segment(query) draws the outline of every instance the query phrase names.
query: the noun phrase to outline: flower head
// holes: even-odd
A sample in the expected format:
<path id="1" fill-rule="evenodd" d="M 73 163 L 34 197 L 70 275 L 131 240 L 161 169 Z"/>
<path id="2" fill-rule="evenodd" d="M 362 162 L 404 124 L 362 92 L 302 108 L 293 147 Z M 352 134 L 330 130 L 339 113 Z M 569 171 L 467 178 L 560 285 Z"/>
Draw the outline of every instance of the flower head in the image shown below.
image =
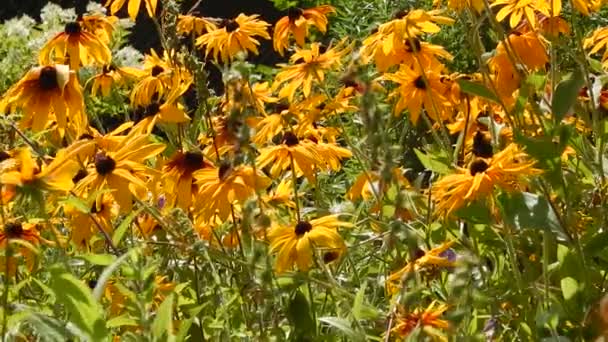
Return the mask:
<path id="1" fill-rule="evenodd" d="M 330 13 L 335 13 L 335 8 L 328 5 L 323 5 L 307 9 L 295 8 L 290 8 L 287 15 L 279 19 L 275 25 L 273 36 L 273 48 L 282 55 L 287 47 L 289 42 L 290 32 L 294 36 L 296 43 L 299 47 L 303 47 L 305 43 L 305 39 L 308 34 L 309 26 L 314 26 L 318 28 L 320 32 L 325 33 L 327 29 L 327 25 L 328 21 L 326 15 Z"/>

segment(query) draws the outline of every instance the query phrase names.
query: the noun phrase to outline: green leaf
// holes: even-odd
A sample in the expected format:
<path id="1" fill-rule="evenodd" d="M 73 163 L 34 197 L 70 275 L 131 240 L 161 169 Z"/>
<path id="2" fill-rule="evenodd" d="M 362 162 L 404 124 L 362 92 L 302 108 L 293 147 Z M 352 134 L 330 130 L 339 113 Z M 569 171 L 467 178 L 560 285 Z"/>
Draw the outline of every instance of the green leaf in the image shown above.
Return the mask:
<path id="1" fill-rule="evenodd" d="M 94 265 L 107 266 L 111 264 L 116 260 L 116 256 L 115 256 L 111 254 L 86 254 L 78 256 L 78 258 L 82 259 Z"/>
<path id="2" fill-rule="evenodd" d="M 91 205 L 90 205 L 84 200 L 75 196 L 69 195 L 67 198 L 61 201 L 61 204 L 71 206 L 83 213 L 89 213 L 91 209 Z"/>
<path id="3" fill-rule="evenodd" d="M 440 154 L 436 153 L 428 154 L 423 152 L 418 149 L 413 149 L 418 158 L 425 168 L 430 170 L 439 174 L 446 174 L 450 173 L 450 168 L 446 159 L 442 158 Z"/>
<path id="4" fill-rule="evenodd" d="M 130 226 L 134 218 L 140 213 L 142 209 L 141 208 L 137 210 L 132 212 L 126 217 L 124 219 L 117 228 L 114 232 L 112 238 L 112 242 L 115 246 L 119 246 L 119 245 L 123 238 L 127 230 Z"/>
<path id="5" fill-rule="evenodd" d="M 108 331 L 106 327 L 102 309 L 93 297 L 89 288 L 80 280 L 60 267 L 56 266 L 51 269 L 51 277 L 50 286 L 54 291 L 58 304 L 62 304 L 70 314 L 70 321 L 93 341 L 98 341 L 106 339 L 108 335 Z"/>
<path id="6" fill-rule="evenodd" d="M 517 193 L 503 193 L 498 196 L 498 200 L 500 204 L 505 222 L 518 229 L 523 229 L 530 228 L 543 230 L 548 229 L 564 239 L 566 236 L 562 230 L 556 214 L 551 207 L 549 203 L 544 197 L 534 194 L 526 192 L 519 192 Z"/>
<path id="7" fill-rule="evenodd" d="M 364 283 L 358 291 L 355 297 L 352 310 L 354 318 L 358 320 L 373 319 L 378 317 L 378 313 L 376 309 L 364 303 L 365 295 L 365 291 L 368 283 Z"/>
<path id="8" fill-rule="evenodd" d="M 333 327 L 337 329 L 347 336 L 352 340 L 362 340 L 362 336 L 356 333 L 352 328 L 348 320 L 343 318 L 335 317 L 322 317 L 318 320 Z"/>
<path id="9" fill-rule="evenodd" d="M 152 333 L 156 340 L 161 341 L 173 341 L 175 337 L 172 332 L 173 330 L 173 325 L 172 318 L 173 310 L 174 294 L 169 294 L 165 299 L 156 312 L 156 316 L 152 324 Z"/>
<path id="10" fill-rule="evenodd" d="M 464 207 L 457 210 L 456 213 L 457 216 L 475 224 L 488 224 L 493 221 L 492 214 L 485 204 L 480 201 L 474 201 Z"/>
<path id="11" fill-rule="evenodd" d="M 44 337 L 44 341 L 56 341 L 61 342 L 70 340 L 71 336 L 65 326 L 65 323 L 60 321 L 55 318 L 51 317 L 38 313 L 31 313 L 23 320 L 28 322 L 31 326 L 39 335 Z"/>
<path id="12" fill-rule="evenodd" d="M 311 337 L 311 335 L 315 335 L 316 328 L 315 323 L 312 317 L 310 307 L 308 301 L 301 291 L 298 290 L 290 301 L 288 309 L 288 317 L 294 327 L 295 333 L 296 336 L 305 337 Z"/>
<path id="13" fill-rule="evenodd" d="M 575 296 L 578 291 L 579 287 L 578 288 L 578 283 L 575 278 L 570 277 L 566 277 L 561 279 L 560 283 L 563 296 L 566 301 L 570 300 Z"/>
<path id="14" fill-rule="evenodd" d="M 99 301 L 102 295 L 105 288 L 105 285 L 112 274 L 122 263 L 128 259 L 128 257 L 140 252 L 140 248 L 133 248 L 118 258 L 110 265 L 106 267 L 99 277 L 96 285 L 93 291 L 93 296 L 95 300 Z"/>
<path id="15" fill-rule="evenodd" d="M 499 99 L 494 92 L 493 92 L 484 85 L 479 83 L 469 81 L 462 79 L 460 79 L 457 81 L 460 87 L 461 91 L 469 94 L 481 97 L 499 104 Z"/>
<path id="16" fill-rule="evenodd" d="M 577 68 L 568 78 L 561 81 L 557 86 L 554 94 L 552 98 L 552 105 L 551 105 L 553 114 L 556 121 L 561 121 L 575 103 L 580 90 L 583 86 L 585 81 L 584 76 L 581 70 Z"/>
<path id="17" fill-rule="evenodd" d="M 138 322 L 133 318 L 129 317 L 129 315 L 125 314 L 118 316 L 111 319 L 107 322 L 107 327 L 110 328 L 115 328 L 123 326 L 137 326 Z"/>

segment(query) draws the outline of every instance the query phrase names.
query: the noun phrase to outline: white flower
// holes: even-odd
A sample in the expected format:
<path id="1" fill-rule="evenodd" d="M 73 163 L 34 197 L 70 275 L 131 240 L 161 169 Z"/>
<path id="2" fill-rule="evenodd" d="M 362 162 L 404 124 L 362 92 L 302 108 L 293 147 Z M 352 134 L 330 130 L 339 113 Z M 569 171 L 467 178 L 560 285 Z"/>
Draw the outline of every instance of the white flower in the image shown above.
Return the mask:
<path id="1" fill-rule="evenodd" d="M 143 55 L 139 51 L 134 48 L 130 46 L 124 46 L 116 52 L 114 57 L 114 61 L 116 61 L 117 65 L 124 66 L 136 67 L 140 66 L 143 60 Z"/>
<path id="2" fill-rule="evenodd" d="M 26 38 L 30 35 L 31 29 L 36 23 L 34 19 L 26 15 L 19 18 L 14 18 L 6 21 L 4 27 L 6 31 L 6 35 L 10 37 L 22 38 Z"/>
<path id="3" fill-rule="evenodd" d="M 43 22 L 44 23 L 49 26 L 59 25 L 76 20 L 76 14 L 74 8 L 65 9 L 53 3 L 50 2 L 42 8 L 40 16 Z"/>
<path id="4" fill-rule="evenodd" d="M 89 2 L 87 5 L 86 9 L 88 13 L 97 14 L 106 14 L 107 10 L 104 6 L 99 3 L 93 2 Z"/>

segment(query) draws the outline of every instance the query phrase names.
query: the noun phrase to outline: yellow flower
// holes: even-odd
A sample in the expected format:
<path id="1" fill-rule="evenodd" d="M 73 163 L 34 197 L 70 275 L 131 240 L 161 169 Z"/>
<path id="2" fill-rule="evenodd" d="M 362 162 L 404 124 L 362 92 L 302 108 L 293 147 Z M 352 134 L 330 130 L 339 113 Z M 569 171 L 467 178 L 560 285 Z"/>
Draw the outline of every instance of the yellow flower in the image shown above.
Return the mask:
<path id="1" fill-rule="evenodd" d="M 312 43 L 309 50 L 296 48 L 296 52 L 290 57 L 290 63 L 293 65 L 279 64 L 282 68 L 280 72 L 276 75 L 274 85 L 271 87 L 275 90 L 282 87 L 278 94 L 280 98 L 288 98 L 291 103 L 293 100 L 296 92 L 300 86 L 305 97 L 309 97 L 311 92 L 313 83 L 323 83 L 325 76 L 325 72 L 336 66 L 341 64 L 340 59 L 350 51 L 350 46 L 345 46 L 344 40 L 335 46 L 328 48 L 325 52 L 321 53 L 319 43 Z"/>
<path id="2" fill-rule="evenodd" d="M 36 132 L 44 129 L 52 113 L 56 119 L 59 130 L 63 132 L 66 128 L 68 119 L 83 131 L 87 124 L 87 118 L 84 112 L 84 100 L 76 74 L 65 65 L 50 65 L 33 68 L 18 82 L 9 89 L 0 103 L 0 112 L 6 112 L 10 109 L 21 108 L 24 115 L 21 121 L 20 126 L 31 128 Z"/>
<path id="3" fill-rule="evenodd" d="M 189 151 L 185 152 L 177 152 L 163 168 L 163 177 L 165 193 L 169 207 L 177 206 L 187 211 L 192 204 L 192 197 L 194 193 L 198 192 L 198 188 L 194 183 L 193 173 L 201 169 L 213 166 L 205 160 L 203 154 L 197 151 Z"/>
<path id="4" fill-rule="evenodd" d="M 605 0 L 573 0 L 572 2 L 574 6 L 578 11 L 587 16 L 591 13 L 599 11 L 600 9 L 606 2 Z"/>
<path id="5" fill-rule="evenodd" d="M 123 68 L 112 65 L 104 65 L 101 70 L 101 72 L 90 79 L 93 83 L 91 89 L 91 96 L 97 96 L 98 92 L 101 92 L 101 95 L 105 97 L 109 96 L 113 83 L 121 83 L 127 79 L 135 79 L 143 76 L 143 71 L 133 68 L 125 67 Z"/>
<path id="6" fill-rule="evenodd" d="M 35 245 L 39 244 L 41 238 L 40 233 L 37 228 L 36 224 L 31 223 L 27 223 L 21 222 L 17 220 L 8 220 L 10 221 L 4 222 L 0 225 L 0 248 L 5 248 L 7 244 L 10 240 L 15 239 L 27 241 Z"/>
<path id="7" fill-rule="evenodd" d="M 212 21 L 207 18 L 203 17 L 198 17 L 191 15 L 181 15 L 181 13 L 178 17 L 177 28 L 177 33 L 181 35 L 190 34 L 201 35 L 204 33 L 210 32 L 217 29 L 217 25 Z"/>
<path id="8" fill-rule="evenodd" d="M 0 184 L 11 185 L 21 188 L 27 187 L 30 188 L 37 188 L 52 191 L 66 192 L 72 189 L 74 185 L 72 179 L 78 171 L 79 167 L 77 162 L 70 159 L 70 155 L 66 155 L 65 150 L 58 151 L 56 158 L 51 163 L 40 169 L 35 161 L 32 157 L 29 148 L 22 148 L 17 159 L 20 165 L 19 170 L 10 171 L 0 174 Z"/>
<path id="9" fill-rule="evenodd" d="M 274 103 L 278 101 L 278 98 L 272 96 L 272 91 L 269 86 L 268 82 L 250 84 L 247 80 L 240 80 L 228 82 L 225 87 L 225 95 L 222 100 L 221 108 L 224 113 L 242 112 L 246 108 L 251 108 L 259 114 L 266 115 L 265 106 L 268 103 Z"/>
<path id="10" fill-rule="evenodd" d="M 43 46 L 40 51 L 39 60 L 40 64 L 47 65 L 53 63 L 69 63 L 70 69 L 77 70 L 81 65 L 89 65 L 95 62 L 102 65 L 111 63 L 111 52 L 107 45 L 103 42 L 94 34 L 83 30 L 82 21 L 74 21 L 65 25 L 64 31 L 58 34 Z"/>
<path id="11" fill-rule="evenodd" d="M 403 308 L 399 306 L 395 321 L 395 324 L 390 333 L 397 336 L 399 338 L 406 340 L 414 329 L 419 328 L 427 335 L 435 341 L 448 341 L 447 337 L 440 333 L 440 330 L 444 330 L 448 329 L 450 325 L 449 322 L 440 318 L 449 307 L 445 304 L 439 304 L 435 300 L 426 308 L 417 308 L 412 312 L 408 312 Z M 420 335 L 418 338 L 422 338 Z"/>
<path id="12" fill-rule="evenodd" d="M 80 23 L 84 30 L 91 33 L 99 39 L 102 43 L 106 44 L 106 45 L 110 43 L 115 24 L 118 20 L 118 18 L 114 16 L 108 16 L 96 14 L 94 15 L 86 15 L 82 16 Z"/>
<path id="13" fill-rule="evenodd" d="M 316 178 L 315 171 L 318 165 L 322 163 L 318 154 L 313 148 L 314 143 L 308 140 L 301 141 L 293 132 L 286 132 L 283 136 L 282 144 L 276 146 L 272 146 L 260 149 L 260 154 L 256 159 L 256 163 L 259 168 L 263 168 L 268 165 L 272 164 L 270 171 L 271 177 L 277 177 L 283 172 L 290 168 L 292 163 L 295 168 L 296 175 L 300 176 L 304 174 L 312 183 Z"/>
<path id="14" fill-rule="evenodd" d="M 394 108 L 394 114 L 397 116 L 401 114 L 404 109 L 408 109 L 412 123 L 416 125 L 423 107 L 432 119 L 439 121 L 448 113 L 447 108 L 450 104 L 443 94 L 447 93 L 446 85 L 442 82 L 439 74 L 433 70 L 425 70 L 426 83 L 421 72 L 407 67 L 401 67 L 397 72 L 390 74 L 386 74 L 381 78 L 398 83 L 399 87 L 392 92 L 390 96 L 399 98 Z"/>
<path id="15" fill-rule="evenodd" d="M 590 37 L 586 38 L 583 43 L 584 48 L 589 51 L 589 55 L 592 55 L 601 51 L 604 50 L 601 60 L 602 64 L 605 69 L 608 69 L 608 27 L 604 27 L 595 30 Z"/>
<path id="16" fill-rule="evenodd" d="M 246 200 L 255 194 L 257 190 L 265 189 L 270 184 L 270 180 L 259 171 L 256 172 L 252 167 L 246 166 L 242 166 L 232 167 L 230 164 L 222 163 L 219 168 L 206 168 L 196 171 L 193 175 L 199 188 L 199 192 L 196 198 L 195 208 L 203 222 L 209 222 L 215 217 L 219 218 L 221 221 L 225 221 L 231 214 L 232 206 L 236 204 L 242 204 Z"/>
<path id="17" fill-rule="evenodd" d="M 287 177 L 283 179 L 273 190 L 268 192 L 262 196 L 262 201 L 266 204 L 273 206 L 276 206 L 282 204 L 286 206 L 291 208 L 295 208 L 295 202 L 291 200 L 293 189 L 293 185 L 291 177 Z"/>
<path id="18" fill-rule="evenodd" d="M 113 230 L 112 219 L 118 214 L 111 195 L 104 194 L 99 204 L 96 204 L 96 198 L 87 199 L 87 203 L 90 207 L 90 213 L 84 213 L 74 206 L 68 205 L 64 206 L 64 211 L 68 218 L 71 229 L 70 239 L 78 248 L 86 250 L 90 249 L 91 238 L 100 233 L 97 224 L 108 234 L 112 234 Z M 93 218 L 97 223 L 93 222 Z"/>
<path id="19" fill-rule="evenodd" d="M 254 15 L 248 16 L 241 13 L 234 19 L 226 19 L 221 22 L 218 29 L 209 32 L 197 38 L 196 45 L 206 49 L 205 54 L 206 58 L 211 52 L 216 63 L 221 61 L 225 63 L 232 61 L 237 53 L 250 51 L 258 55 L 258 49 L 259 41 L 253 36 L 259 36 L 265 39 L 271 39 L 267 31 L 268 23 L 258 19 L 259 15 Z"/>
<path id="20" fill-rule="evenodd" d="M 116 14 L 122 7 L 128 1 L 128 13 L 131 19 L 135 21 L 138 14 L 140 8 L 141 0 L 109 0 L 105 3 L 105 7 L 110 6 L 110 10 L 112 15 Z M 154 17 L 155 15 L 158 0 L 143 0 L 148 14 L 150 17 Z"/>
<path id="21" fill-rule="evenodd" d="M 502 22 L 505 18 L 509 16 L 509 24 L 512 29 L 519 25 L 523 17 L 525 17 L 531 27 L 535 29 L 537 25 L 536 12 L 540 12 L 546 16 L 550 16 L 550 9 L 547 0 L 497 0 L 490 5 L 491 7 L 504 6 L 496 13 L 496 20 Z"/>
<path id="22" fill-rule="evenodd" d="M 313 263 L 313 250 L 319 250 L 329 257 L 332 261 L 340 257 L 346 249 L 344 242 L 337 230 L 340 227 L 349 227 L 353 226 L 349 223 L 339 221 L 337 215 L 331 215 L 322 217 L 309 221 L 300 221 L 295 224 L 289 226 L 274 224 L 268 233 L 268 239 L 270 243 L 270 254 L 277 254 L 275 268 L 277 273 L 282 273 L 297 265 L 298 269 L 305 272 L 309 270 Z"/>
<path id="23" fill-rule="evenodd" d="M 426 252 L 421 256 L 411 261 L 398 271 L 391 273 L 387 280 L 388 289 L 392 293 L 399 289 L 399 284 L 409 273 L 416 272 L 429 267 L 454 267 L 456 262 L 448 259 L 450 258 L 440 255 L 449 249 L 454 243 L 454 241 L 448 241 Z"/>
<path id="24" fill-rule="evenodd" d="M 395 46 L 392 45 L 393 40 L 392 36 L 384 37 L 379 31 L 364 40 L 361 54 L 364 62 L 368 63 L 372 58 L 379 71 L 383 72 L 395 65 L 404 64 L 412 69 L 420 66 L 424 69 L 440 70 L 445 68 L 438 58 L 449 60 L 453 58 L 443 47 L 436 45 L 420 41 L 417 37 L 405 38 L 402 44 Z"/>
<path id="25" fill-rule="evenodd" d="M 167 95 L 167 99 L 152 98 L 150 102 L 144 106 L 139 106 L 136 108 L 134 120 L 138 122 L 137 126 L 142 127 L 147 133 L 151 132 L 154 126 L 158 121 L 166 123 L 183 123 L 189 121 L 190 119 L 184 110 L 182 105 L 178 101 L 182 94 L 187 90 L 190 85 L 190 81 L 180 83 L 179 79 L 174 80 L 174 86 Z M 175 77 L 180 78 L 177 74 Z"/>
<path id="26" fill-rule="evenodd" d="M 322 5 L 308 9 L 294 8 L 289 8 L 288 15 L 279 19 L 275 25 L 273 36 L 273 48 L 282 56 L 289 43 L 289 35 L 292 33 L 298 46 L 303 47 L 305 43 L 305 39 L 308 34 L 308 25 L 316 26 L 320 32 L 325 33 L 327 29 L 327 25 L 328 21 L 326 15 L 330 13 L 335 13 L 335 8 L 328 5 Z"/>
<path id="27" fill-rule="evenodd" d="M 144 165 L 143 162 L 147 159 L 157 155 L 165 149 L 165 145 L 157 143 L 149 143 L 149 136 L 134 129 L 111 150 L 100 150 L 86 168 L 87 175 L 77 183 L 75 190 L 76 194 L 91 193 L 104 189 L 110 189 L 113 197 L 120 207 L 121 212 L 129 212 L 132 207 L 132 198 L 139 191 L 146 191 L 145 179 L 155 174 L 154 170 Z M 98 196 L 97 201 L 98 209 L 102 198 Z"/>
<path id="28" fill-rule="evenodd" d="M 458 209 L 475 200 L 487 198 L 492 201 L 491 193 L 496 185 L 508 192 L 517 189 L 521 184 L 525 184 L 525 177 L 540 174 L 540 170 L 533 167 L 535 163 L 522 151 L 514 144 L 510 144 L 503 150 L 495 154 L 489 159 L 478 158 L 470 164 L 469 169 L 457 167 L 457 173 L 445 176 L 433 184 L 432 196 L 436 204 L 436 214 L 448 217 Z"/>
<path id="29" fill-rule="evenodd" d="M 436 24 L 452 24 L 455 20 L 441 15 L 441 10 L 433 10 L 427 11 L 420 9 L 415 9 L 410 11 L 403 10 L 398 12 L 393 20 L 383 24 L 378 27 L 378 31 L 383 35 L 388 36 L 392 38 L 392 42 L 387 41 L 384 43 L 387 51 L 391 49 L 387 46 L 397 47 L 401 44 L 403 44 L 404 38 L 408 38 L 415 37 L 424 33 L 428 33 L 433 34 L 439 32 L 441 28 Z"/>

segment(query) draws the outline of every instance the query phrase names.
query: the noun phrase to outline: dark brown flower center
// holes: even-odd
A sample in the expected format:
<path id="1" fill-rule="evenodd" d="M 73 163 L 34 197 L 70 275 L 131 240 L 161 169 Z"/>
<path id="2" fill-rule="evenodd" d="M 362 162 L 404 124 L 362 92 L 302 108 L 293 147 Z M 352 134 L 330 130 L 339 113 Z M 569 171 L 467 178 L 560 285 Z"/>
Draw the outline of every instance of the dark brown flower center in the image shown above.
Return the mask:
<path id="1" fill-rule="evenodd" d="M 289 8 L 287 13 L 288 17 L 291 22 L 295 22 L 298 19 L 303 15 L 303 10 L 300 8 Z"/>
<path id="2" fill-rule="evenodd" d="M 156 65 L 152 68 L 151 74 L 154 78 L 155 77 L 164 72 L 164 68 L 160 66 Z"/>
<path id="3" fill-rule="evenodd" d="M 414 86 L 418 89 L 425 90 L 426 88 L 426 84 L 422 76 L 418 76 L 414 81 Z"/>
<path id="4" fill-rule="evenodd" d="M 117 68 L 113 65 L 104 65 L 102 68 L 102 73 L 106 74 L 112 71 L 115 71 L 116 69 Z"/>
<path id="5" fill-rule="evenodd" d="M 324 263 L 329 263 L 338 259 L 339 255 L 340 254 L 336 251 L 329 251 L 331 252 L 327 252 L 323 255 L 323 259 Z"/>
<path id="6" fill-rule="evenodd" d="M 228 33 L 230 33 L 236 31 L 240 27 L 238 23 L 234 20 L 230 19 L 225 19 L 221 22 L 220 27 L 221 28 L 225 28 Z"/>
<path id="7" fill-rule="evenodd" d="M 218 170 L 218 178 L 223 181 L 230 173 L 230 172 L 232 169 L 230 163 L 226 162 L 222 162 Z"/>
<path id="8" fill-rule="evenodd" d="M 291 147 L 292 146 L 298 145 L 299 141 L 299 140 L 295 134 L 291 132 L 286 132 L 283 137 L 283 143 L 286 145 Z"/>
<path id="9" fill-rule="evenodd" d="M 202 153 L 198 152 L 189 151 L 184 154 L 184 165 L 186 169 L 190 172 L 193 172 L 197 170 L 202 168 L 204 165 L 204 159 Z"/>
<path id="10" fill-rule="evenodd" d="M 79 34 L 82 30 L 80 23 L 76 22 L 70 22 L 65 25 L 64 32 L 69 35 Z"/>
<path id="11" fill-rule="evenodd" d="M 404 43 L 406 51 L 411 52 L 416 52 L 420 51 L 421 47 L 421 43 L 420 40 L 414 37 L 414 38 L 405 39 Z"/>
<path id="12" fill-rule="evenodd" d="M 10 158 L 11 157 L 10 154 L 4 151 L 0 151 L 0 162 L 1 162 Z"/>
<path id="13" fill-rule="evenodd" d="M 79 169 L 77 173 L 72 179 L 73 183 L 77 183 L 81 180 L 86 177 L 88 173 L 87 172 L 85 169 Z"/>
<path id="14" fill-rule="evenodd" d="M 86 133 L 85 133 L 83 134 L 82 134 L 76 139 L 79 140 L 91 140 L 95 138 L 90 134 Z"/>
<path id="15" fill-rule="evenodd" d="M 103 176 L 109 174 L 114 170 L 116 166 L 116 162 L 110 157 L 101 153 L 98 153 L 95 157 L 95 166 L 97 173 Z"/>
<path id="16" fill-rule="evenodd" d="M 401 10 L 396 13 L 395 12 L 394 19 L 401 19 L 408 15 L 409 11 L 404 9 L 405 10 Z"/>
<path id="17" fill-rule="evenodd" d="M 309 222 L 305 221 L 300 221 L 296 224 L 295 229 L 295 235 L 299 237 L 312 230 L 312 226 Z"/>
<path id="18" fill-rule="evenodd" d="M 160 104 L 156 102 L 153 102 L 146 106 L 143 112 L 143 116 L 146 117 L 153 116 L 159 113 L 160 109 Z"/>
<path id="19" fill-rule="evenodd" d="M 470 172 L 472 176 L 476 175 L 477 173 L 484 172 L 489 168 L 489 166 L 485 161 L 481 159 L 476 159 L 478 160 L 473 161 L 470 166 Z"/>
<path id="20" fill-rule="evenodd" d="M 96 214 L 102 212 L 104 209 L 104 205 L 102 202 L 98 209 L 96 202 L 95 204 L 94 202 L 90 210 L 91 213 Z"/>
<path id="21" fill-rule="evenodd" d="M 9 238 L 17 238 L 21 237 L 24 232 L 22 224 L 18 222 L 9 222 L 4 225 L 4 231 L 5 235 Z"/>
<path id="22" fill-rule="evenodd" d="M 490 141 L 486 135 L 481 131 L 477 131 L 474 137 L 472 151 L 475 156 L 485 158 L 491 158 L 493 155 L 493 149 Z"/>
<path id="23" fill-rule="evenodd" d="M 55 89 L 59 87 L 57 79 L 57 72 L 54 66 L 44 66 L 40 72 L 39 78 L 38 82 L 41 89 L 46 90 L 51 90 Z"/>

